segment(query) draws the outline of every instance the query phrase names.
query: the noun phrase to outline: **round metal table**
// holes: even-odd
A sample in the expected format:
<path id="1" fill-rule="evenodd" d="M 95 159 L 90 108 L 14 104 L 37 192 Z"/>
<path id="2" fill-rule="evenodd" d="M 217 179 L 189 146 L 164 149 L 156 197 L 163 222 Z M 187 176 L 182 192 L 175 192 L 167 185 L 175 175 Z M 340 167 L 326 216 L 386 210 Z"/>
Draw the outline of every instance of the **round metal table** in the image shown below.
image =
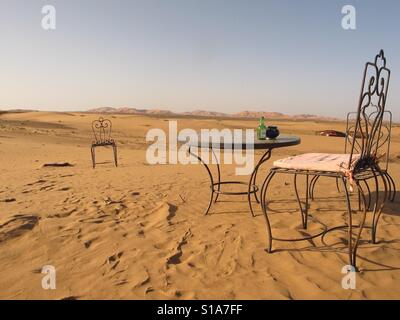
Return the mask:
<path id="1" fill-rule="evenodd" d="M 206 141 L 198 139 L 196 143 L 187 142 L 187 140 L 179 140 L 180 143 L 186 143 L 189 147 L 189 153 L 200 161 L 206 169 L 210 179 L 210 185 L 211 193 L 209 203 L 205 213 L 206 216 L 209 212 L 213 203 L 217 202 L 219 195 L 247 195 L 250 211 L 253 217 L 255 217 L 251 201 L 251 195 L 253 195 L 257 203 L 260 203 L 257 193 L 260 190 L 256 183 L 257 175 L 258 171 L 262 164 L 269 160 L 273 149 L 297 145 L 301 142 L 299 137 L 291 135 L 281 135 L 277 138 L 268 140 L 259 140 L 255 138 L 254 143 L 247 144 L 243 138 L 238 144 L 234 140 L 230 143 L 223 143 L 225 142 L 216 143 L 210 140 Z M 192 152 L 193 147 L 201 149 L 204 148 L 208 148 L 212 153 L 216 160 L 217 158 L 213 149 L 228 150 L 244 150 L 248 149 L 261 150 L 266 150 L 255 166 L 253 170 L 248 183 L 240 181 L 221 181 L 221 171 L 219 161 L 216 161 L 217 169 L 217 177 L 214 177 L 210 168 L 204 160 L 199 155 Z M 247 185 L 247 192 L 229 192 L 221 190 L 221 187 L 227 185 Z"/>

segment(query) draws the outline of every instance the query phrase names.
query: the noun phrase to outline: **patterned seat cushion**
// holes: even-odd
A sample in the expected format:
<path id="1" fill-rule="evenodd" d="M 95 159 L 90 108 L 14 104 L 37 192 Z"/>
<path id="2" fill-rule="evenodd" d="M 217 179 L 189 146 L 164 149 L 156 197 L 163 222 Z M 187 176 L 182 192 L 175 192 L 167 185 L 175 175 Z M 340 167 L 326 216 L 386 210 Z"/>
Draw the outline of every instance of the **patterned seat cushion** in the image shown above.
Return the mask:
<path id="1" fill-rule="evenodd" d="M 340 154 L 318 153 L 308 153 L 300 155 L 289 157 L 275 161 L 273 164 L 275 168 L 291 169 L 300 170 L 311 170 L 329 172 L 344 172 L 349 166 L 350 154 Z M 353 155 L 352 161 L 356 161 L 359 157 L 359 155 Z"/>

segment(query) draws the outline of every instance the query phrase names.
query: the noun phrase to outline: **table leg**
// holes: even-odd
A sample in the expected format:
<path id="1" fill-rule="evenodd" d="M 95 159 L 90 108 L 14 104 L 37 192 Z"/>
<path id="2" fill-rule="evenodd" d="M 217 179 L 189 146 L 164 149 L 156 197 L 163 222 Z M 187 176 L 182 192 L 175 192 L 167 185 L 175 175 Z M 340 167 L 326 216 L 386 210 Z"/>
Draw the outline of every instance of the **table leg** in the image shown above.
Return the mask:
<path id="1" fill-rule="evenodd" d="M 217 170 L 218 184 L 217 183 L 218 188 L 214 202 L 215 203 L 216 203 L 219 197 L 220 193 L 219 193 L 221 189 L 221 174 L 220 165 L 215 153 L 213 149 L 211 147 L 210 149 L 216 161 L 217 166 Z M 212 183 L 212 188 L 214 191 L 214 186 Z"/>
<path id="2" fill-rule="evenodd" d="M 188 151 L 191 156 L 195 156 L 205 168 L 209 176 L 210 180 L 210 189 L 211 191 L 209 203 L 207 208 L 205 211 L 205 215 L 208 214 L 213 203 L 217 202 L 218 198 L 220 194 L 233 195 L 247 195 L 250 211 L 253 217 L 255 216 L 252 205 L 251 200 L 251 195 L 254 194 L 255 199 L 258 203 L 260 202 L 257 196 L 258 187 L 256 185 L 257 174 L 259 169 L 263 163 L 267 161 L 271 156 L 271 151 L 269 148 L 260 159 L 257 164 L 254 168 L 250 177 L 249 183 L 235 181 L 221 182 L 221 172 L 220 165 L 213 148 L 210 148 L 214 158 L 216 159 L 217 171 L 217 181 L 216 183 L 210 168 L 207 164 L 199 155 L 192 152 L 190 147 Z M 221 192 L 221 184 L 243 184 L 248 186 L 247 192 Z"/>
<path id="3" fill-rule="evenodd" d="M 255 217 L 251 202 L 251 197 L 252 191 L 251 193 L 252 186 L 256 186 L 256 184 L 257 174 L 259 169 L 263 163 L 270 159 L 271 155 L 271 149 L 268 149 L 260 159 L 253 171 L 250 178 L 248 188 L 248 200 L 250 211 L 253 217 Z M 257 203 L 261 203 L 260 202 L 257 196 L 257 191 L 255 191 L 254 194 L 255 199 Z"/>
<path id="4" fill-rule="evenodd" d="M 210 185 L 211 193 L 209 203 L 207 208 L 204 214 L 207 215 L 209 212 L 214 199 L 215 190 L 214 189 L 214 181 L 212 173 L 210 169 L 200 156 L 191 152 L 191 148 L 189 148 L 188 153 L 198 159 L 203 165 L 206 169 L 210 179 Z M 218 175 L 218 179 L 220 179 L 219 163 L 218 165 L 218 170 L 219 174 Z"/>

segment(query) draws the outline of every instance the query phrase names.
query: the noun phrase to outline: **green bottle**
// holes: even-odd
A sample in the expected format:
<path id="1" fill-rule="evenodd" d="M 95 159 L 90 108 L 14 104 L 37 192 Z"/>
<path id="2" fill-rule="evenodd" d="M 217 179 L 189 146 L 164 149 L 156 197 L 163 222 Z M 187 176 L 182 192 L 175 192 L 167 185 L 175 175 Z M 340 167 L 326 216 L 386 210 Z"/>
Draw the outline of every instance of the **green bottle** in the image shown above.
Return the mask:
<path id="1" fill-rule="evenodd" d="M 266 133 L 267 129 L 265 125 L 265 118 L 263 117 L 261 117 L 259 121 L 259 125 L 257 129 L 257 136 L 258 140 L 266 140 Z"/>

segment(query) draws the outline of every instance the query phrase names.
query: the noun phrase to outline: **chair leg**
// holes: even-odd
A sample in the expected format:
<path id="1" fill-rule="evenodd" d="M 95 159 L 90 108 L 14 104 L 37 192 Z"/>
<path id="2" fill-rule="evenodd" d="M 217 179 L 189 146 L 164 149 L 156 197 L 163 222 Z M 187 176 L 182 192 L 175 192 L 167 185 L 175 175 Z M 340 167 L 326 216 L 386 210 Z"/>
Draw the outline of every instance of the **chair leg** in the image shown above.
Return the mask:
<path id="1" fill-rule="evenodd" d="M 371 195 L 371 191 L 369 186 L 367 180 L 362 180 L 364 183 L 366 187 L 368 194 L 368 200 L 367 211 L 369 211 L 371 206 L 372 197 Z"/>
<path id="2" fill-rule="evenodd" d="M 301 216 L 303 229 L 307 229 L 308 219 L 309 193 L 309 175 L 306 175 L 306 197 L 305 208 L 303 208 L 299 194 L 297 184 L 297 174 L 294 174 L 294 184 L 295 192 L 299 207 Z"/>
<path id="3" fill-rule="evenodd" d="M 349 192 L 348 193 L 347 184 L 344 178 L 342 178 L 343 186 L 345 192 L 346 202 L 348 214 L 348 248 L 349 260 L 349 264 L 355 267 L 353 260 L 353 255 L 352 236 L 352 226 L 353 228 L 352 219 L 352 215 Z"/>
<path id="4" fill-rule="evenodd" d="M 338 192 L 340 193 L 339 183 L 339 179 L 340 178 L 336 177 L 336 187 Z"/>
<path id="5" fill-rule="evenodd" d="M 219 160 L 213 148 L 210 148 L 212 154 L 215 160 L 217 168 L 217 176 L 218 180 L 217 191 L 214 201 L 215 204 L 218 200 L 220 193 L 219 193 L 221 189 L 221 172 Z M 252 213 L 253 213 L 252 209 L 251 212 Z"/>
<path id="6" fill-rule="evenodd" d="M 320 176 L 317 175 L 315 176 L 311 179 L 309 190 L 310 188 L 309 197 L 312 200 L 314 200 L 314 194 L 315 186 L 320 177 Z"/>
<path id="7" fill-rule="evenodd" d="M 191 150 L 190 147 L 188 151 L 190 155 L 198 159 L 200 162 L 205 168 L 209 176 L 210 180 L 210 192 L 211 190 L 209 202 L 207 209 L 205 211 L 204 215 L 208 215 L 214 199 L 215 190 L 214 185 L 214 179 L 212 173 L 210 169 L 207 165 L 205 161 L 198 155 L 194 153 L 193 154 Z"/>
<path id="8" fill-rule="evenodd" d="M 363 195 L 365 199 L 365 195 L 362 188 L 361 187 L 361 182 L 363 182 L 365 186 L 368 193 L 368 202 L 365 202 L 369 204 L 366 207 L 367 211 L 369 211 L 371 206 L 372 197 L 371 195 L 371 191 L 369 186 L 367 180 L 359 180 L 360 189 L 359 187 L 358 190 L 358 210 L 360 211 L 364 210 L 362 208 L 362 197 Z"/>
<path id="9" fill-rule="evenodd" d="M 256 184 L 258 171 L 263 163 L 270 159 L 271 155 L 271 150 L 267 150 L 264 154 L 254 168 L 254 169 L 250 177 L 248 188 L 248 200 L 250 211 L 252 215 L 252 217 L 255 217 L 251 199 L 252 193 L 254 197 L 254 198 L 258 204 L 260 203 L 262 195 L 262 193 L 261 189 L 257 191 L 252 192 L 252 186 Z M 256 192 L 260 192 L 260 200 L 258 197 Z"/>
<path id="10" fill-rule="evenodd" d="M 395 183 L 393 179 L 390 174 L 389 174 L 386 170 L 385 175 L 388 180 L 389 185 L 389 189 L 390 195 L 389 195 L 391 203 L 395 201 L 396 193 L 397 192 Z"/>
<path id="11" fill-rule="evenodd" d="M 365 224 L 367 213 L 368 210 L 364 193 L 360 185 L 359 181 L 356 180 L 355 183 L 360 195 L 363 213 L 362 219 L 359 225 L 359 228 L 358 233 L 355 240 L 352 248 L 349 247 L 349 252 L 351 252 L 352 257 L 352 261 L 351 265 L 357 270 L 357 265 L 356 261 L 357 257 L 357 251 L 362 232 Z M 343 179 L 346 194 L 346 198 L 348 202 L 348 210 L 350 210 L 349 218 L 349 222 L 352 223 L 350 202 L 349 195 L 348 191 L 346 187 L 346 183 Z M 352 228 L 350 223 L 349 226 L 349 238 L 352 238 Z"/>
<path id="12" fill-rule="evenodd" d="M 95 147 L 92 146 L 91 148 L 91 152 L 92 162 L 93 169 L 95 169 L 95 163 L 96 165 L 95 158 Z"/>
<path id="13" fill-rule="evenodd" d="M 380 169 L 376 167 L 376 168 L 372 170 L 374 174 L 374 177 L 376 189 L 376 197 L 374 207 L 372 226 L 372 241 L 375 245 L 377 243 L 376 239 L 377 229 L 380 217 L 384 206 L 388 198 L 388 183 L 385 178 L 384 173 L 380 171 Z M 378 176 L 381 177 L 384 187 L 384 196 L 382 201 L 380 205 L 379 204 L 379 189 Z"/>
<path id="14" fill-rule="evenodd" d="M 384 173 L 382 177 L 385 179 L 386 179 L 387 184 L 388 188 L 389 199 L 392 199 L 392 184 L 389 177 L 387 173 Z"/>
<path id="15" fill-rule="evenodd" d="M 374 175 L 375 189 L 375 197 L 372 212 L 373 210 L 372 223 L 371 240 L 373 244 L 376 244 L 376 240 L 377 220 L 377 215 L 379 199 L 379 184 L 378 179 L 374 171 L 373 170 Z"/>
<path id="16" fill-rule="evenodd" d="M 304 222 L 305 222 L 303 227 L 305 228 L 303 229 L 307 229 L 308 225 L 308 218 L 309 200 L 309 176 L 307 173 L 306 178 L 306 199 L 304 217 Z"/>
<path id="17" fill-rule="evenodd" d="M 115 145 L 113 145 L 113 150 L 114 158 L 115 166 L 118 167 L 118 161 L 117 146 Z"/>
<path id="18" fill-rule="evenodd" d="M 317 176 L 319 175 L 312 177 L 310 184 L 310 190 L 309 194 L 310 200 L 314 200 L 315 198 L 314 194 L 315 192 L 315 187 L 317 182 L 321 176 Z M 339 180 L 336 176 L 336 187 L 338 192 L 340 192 L 339 184 Z"/>

